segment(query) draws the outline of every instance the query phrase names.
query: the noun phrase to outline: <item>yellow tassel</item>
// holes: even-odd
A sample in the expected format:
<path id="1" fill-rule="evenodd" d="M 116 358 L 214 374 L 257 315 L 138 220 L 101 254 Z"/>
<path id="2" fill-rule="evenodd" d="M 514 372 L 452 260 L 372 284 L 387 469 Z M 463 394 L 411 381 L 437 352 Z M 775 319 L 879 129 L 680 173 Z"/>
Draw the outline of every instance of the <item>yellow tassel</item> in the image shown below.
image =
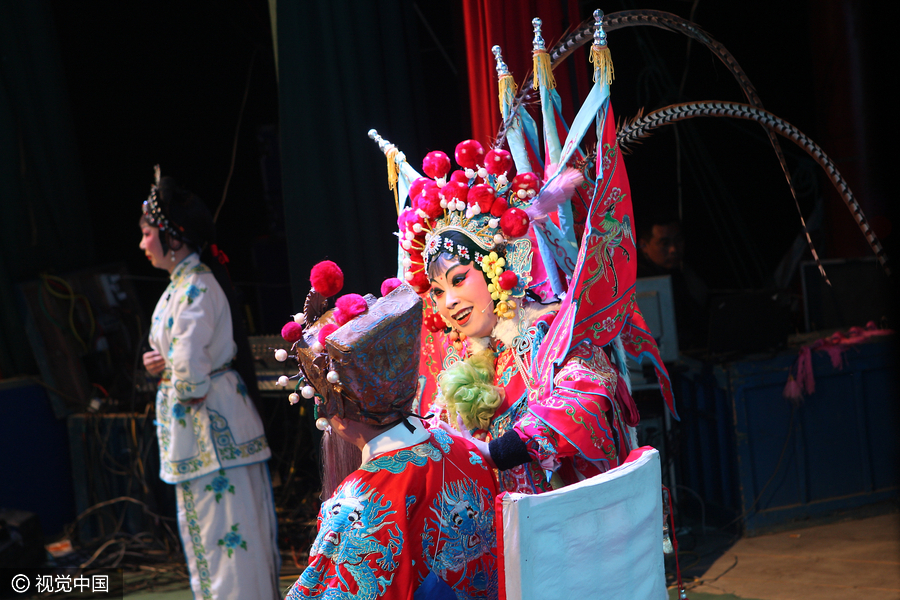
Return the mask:
<path id="1" fill-rule="evenodd" d="M 556 85 L 555 79 L 553 75 L 549 55 L 546 50 L 535 50 L 533 56 L 534 70 L 533 89 L 537 89 L 542 86 L 549 90 L 555 89 Z"/>
<path id="2" fill-rule="evenodd" d="M 590 61 L 594 66 L 594 74 L 593 79 L 595 83 L 601 78 L 605 78 L 607 85 L 611 84 L 614 78 L 614 72 L 613 63 L 611 57 L 611 53 L 608 46 L 598 47 L 593 45 L 591 50 Z"/>
<path id="3" fill-rule="evenodd" d="M 395 205 L 398 215 L 400 214 L 397 184 L 399 179 L 399 170 L 396 163 L 395 158 L 399 151 L 395 146 L 386 152 L 389 189 L 393 191 L 395 200 Z"/>
<path id="4" fill-rule="evenodd" d="M 517 91 L 517 86 L 512 75 L 508 74 L 501 77 L 498 82 L 499 92 L 499 99 L 501 114 L 504 114 L 505 108 L 512 105 Z"/>

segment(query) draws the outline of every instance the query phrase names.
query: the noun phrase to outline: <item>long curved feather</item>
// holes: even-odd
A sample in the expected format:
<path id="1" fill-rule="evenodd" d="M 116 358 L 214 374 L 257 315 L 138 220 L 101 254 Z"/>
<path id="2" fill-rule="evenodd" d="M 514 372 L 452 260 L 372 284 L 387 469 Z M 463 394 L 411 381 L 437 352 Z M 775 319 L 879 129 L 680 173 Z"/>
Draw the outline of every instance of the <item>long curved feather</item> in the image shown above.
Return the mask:
<path id="1" fill-rule="evenodd" d="M 625 27 L 642 25 L 654 27 L 683 34 L 707 47 L 728 69 L 736 79 L 750 105 L 762 109 L 763 105 L 754 86 L 731 53 L 698 25 L 677 15 L 663 11 L 647 10 L 630 10 L 611 13 L 604 17 L 604 28 L 609 32 Z M 791 192 L 806 240 L 821 275 L 830 284 L 810 235 L 801 210 L 788 165 L 776 135 L 771 130 L 765 129 Z M 576 49 L 591 40 L 593 35 L 594 19 L 588 18 L 575 31 L 556 44 L 550 52 L 551 68 L 555 68 Z M 521 90 L 510 107 L 509 115 L 515 116 L 522 105 L 528 100 L 531 87 L 531 74 L 521 85 Z M 496 145 L 502 144 L 510 123 L 503 122 L 497 137 Z"/>
<path id="2" fill-rule="evenodd" d="M 665 125 L 697 117 L 727 117 L 757 122 L 771 133 L 780 135 L 790 140 L 800 147 L 821 166 L 841 196 L 885 272 L 890 275 L 889 260 L 879 240 L 869 225 L 863 212 L 848 185 L 833 162 L 819 145 L 794 126 L 774 114 L 757 107 L 740 103 L 712 101 L 675 104 L 653 111 L 628 123 L 617 132 L 617 140 L 622 145 L 636 142 L 649 136 L 653 130 Z"/>

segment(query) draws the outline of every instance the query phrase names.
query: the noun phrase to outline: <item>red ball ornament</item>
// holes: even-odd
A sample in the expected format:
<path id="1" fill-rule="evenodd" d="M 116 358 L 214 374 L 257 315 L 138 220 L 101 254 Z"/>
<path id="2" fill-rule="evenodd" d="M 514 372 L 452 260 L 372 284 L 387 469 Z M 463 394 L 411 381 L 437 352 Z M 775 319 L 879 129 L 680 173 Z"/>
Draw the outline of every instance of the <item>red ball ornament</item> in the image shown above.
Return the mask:
<path id="1" fill-rule="evenodd" d="M 540 186 L 540 180 L 535 173 L 526 172 L 528 173 L 520 173 L 515 176 L 512 181 L 512 190 L 517 191 L 520 189 L 537 191 Z"/>
<path id="2" fill-rule="evenodd" d="M 508 291 L 514 288 L 518 285 L 518 276 L 514 272 L 510 270 L 506 270 L 500 275 L 499 280 L 499 284 L 502 289 Z"/>
<path id="3" fill-rule="evenodd" d="M 410 219 L 415 217 L 414 209 L 404 209 L 399 215 L 397 221 L 398 226 L 401 231 L 408 229 L 410 225 Z"/>
<path id="4" fill-rule="evenodd" d="M 529 221 L 529 217 L 523 210 L 516 208 L 510 208 L 500 217 L 500 226 L 502 230 L 507 237 L 519 237 L 523 235 L 528 231 Z"/>
<path id="5" fill-rule="evenodd" d="M 430 290 L 430 283 L 427 276 L 424 271 L 419 271 L 414 273 L 412 279 L 407 281 L 416 292 L 420 294 L 423 294 Z"/>
<path id="6" fill-rule="evenodd" d="M 419 177 L 411 184 L 409 190 L 409 194 L 410 198 L 416 198 L 421 192 L 426 183 L 432 180 L 425 177 Z"/>
<path id="7" fill-rule="evenodd" d="M 473 206 L 478 205 L 482 213 L 489 213 L 495 200 L 495 193 L 492 186 L 485 184 L 477 184 L 468 189 L 468 193 L 466 201 L 469 206 Z"/>
<path id="8" fill-rule="evenodd" d="M 465 201 L 469 190 L 468 185 L 464 183 L 455 181 L 450 181 L 441 189 L 441 193 L 444 199 L 449 203 L 451 200 L 456 201 L 458 200 Z"/>
<path id="9" fill-rule="evenodd" d="M 465 172 L 461 170 L 456 170 L 451 173 L 450 177 L 450 181 L 457 181 L 468 185 L 469 179 L 465 174 Z"/>
<path id="10" fill-rule="evenodd" d="M 292 320 L 284 325 L 281 331 L 281 335 L 284 340 L 292 344 L 297 341 L 302 337 L 302 329 L 301 325 Z"/>
<path id="11" fill-rule="evenodd" d="M 455 152 L 455 160 L 462 168 L 477 169 L 477 166 L 483 163 L 484 155 L 484 150 L 482 144 L 475 140 L 470 139 L 459 143 L 456 147 Z"/>
<path id="12" fill-rule="evenodd" d="M 427 154 L 423 161 L 423 169 L 427 175 L 435 179 L 443 177 L 449 173 L 451 166 L 450 159 L 444 152 L 438 151 L 432 151 Z"/>
<path id="13" fill-rule="evenodd" d="M 380 290 L 382 296 L 386 296 L 402 284 L 401 279 L 394 277 L 393 278 L 389 278 L 383 281 L 381 285 Z"/>
<path id="14" fill-rule="evenodd" d="M 492 216 L 500 218 L 506 212 L 508 207 L 507 202 L 504 198 L 497 198 L 492 204 L 490 212 Z"/>
<path id="15" fill-rule="evenodd" d="M 419 196 L 417 208 L 426 213 L 430 219 L 437 219 L 443 216 L 444 210 L 440 204 L 440 198 L 436 195 L 431 196 L 423 194 Z"/>
<path id="16" fill-rule="evenodd" d="M 317 341 L 324 346 L 326 342 L 326 338 L 339 328 L 337 324 L 329 323 L 322 326 L 317 335 Z"/>
<path id="17" fill-rule="evenodd" d="M 416 238 L 424 238 L 426 232 L 424 228 L 425 222 L 424 218 L 414 210 L 410 209 L 405 209 L 398 218 L 398 223 L 401 234 L 404 234 L 408 231 L 412 232 Z M 419 231 L 416 231 L 415 226 L 417 223 L 420 227 Z M 402 238 L 401 242 L 406 238 Z"/>
<path id="18" fill-rule="evenodd" d="M 428 179 L 427 178 L 421 190 L 420 195 L 430 198 L 435 197 L 439 197 L 440 189 L 435 181 Z"/>
<path id="19" fill-rule="evenodd" d="M 335 321 L 341 326 L 367 310 L 368 306 L 365 300 L 361 295 L 352 293 L 341 296 L 335 303 L 335 313 L 334 311 Z"/>
<path id="20" fill-rule="evenodd" d="M 310 278 L 310 282 L 313 288 L 325 297 L 330 297 L 339 293 L 343 286 L 344 278 L 342 271 L 333 261 L 326 260 L 317 264 L 311 269 Z"/>
<path id="21" fill-rule="evenodd" d="M 486 154 L 484 161 L 484 166 L 488 173 L 494 175 L 500 175 L 508 172 L 513 163 L 511 155 L 508 151 L 501 149 L 493 149 Z"/>

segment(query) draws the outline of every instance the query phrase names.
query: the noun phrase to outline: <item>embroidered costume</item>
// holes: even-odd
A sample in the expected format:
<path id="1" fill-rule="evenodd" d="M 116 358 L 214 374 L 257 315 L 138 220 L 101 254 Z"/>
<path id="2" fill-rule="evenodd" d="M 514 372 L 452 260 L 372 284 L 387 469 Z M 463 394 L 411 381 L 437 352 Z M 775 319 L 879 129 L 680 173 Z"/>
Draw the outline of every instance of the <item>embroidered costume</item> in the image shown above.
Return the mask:
<path id="1" fill-rule="evenodd" d="M 210 270 L 195 253 L 184 259 L 171 274 L 171 281 L 154 310 L 150 334 L 151 346 L 166 358 L 166 366 L 157 391 L 156 416 L 161 458 L 160 478 L 169 483 L 186 481 L 224 469 L 266 461 L 271 455 L 263 430 L 263 426 L 239 374 L 230 367 L 237 348 L 233 340 L 230 310 L 224 293 Z"/>
<path id="2" fill-rule="evenodd" d="M 456 598 L 497 598 L 497 551 L 493 519 L 495 487 L 491 471 L 468 443 L 438 430 L 429 432 L 418 419 L 410 418 L 414 431 L 408 431 L 405 423 L 398 424 L 366 445 L 363 465 L 340 485 L 332 497 L 322 504 L 318 517 L 318 533 L 310 551 L 310 563 L 288 594 L 287 599 L 324 598 L 410 599 L 436 593 L 437 588 L 449 589 Z"/>
<path id="3" fill-rule="evenodd" d="M 266 462 L 271 456 L 260 419 L 241 376 L 231 367 L 237 351 L 229 300 L 210 268 L 193 252 L 172 268 L 169 284 L 154 310 L 149 337 L 151 347 L 166 360 L 156 396 L 156 422 L 160 451 L 160 479 L 176 486 L 177 517 L 195 599 L 277 599 L 280 564 L 276 535 L 277 526 L 271 482 Z M 144 211 L 144 220 L 168 236 L 167 242 L 191 240 L 186 234 L 176 238 L 179 222 L 165 216 L 158 188 L 173 189 L 157 180 Z"/>
<path id="4" fill-rule="evenodd" d="M 495 412 L 485 438 L 497 441 L 507 454 L 527 452 L 528 462 L 500 470 L 499 474 L 503 489 L 513 492 L 538 493 L 580 481 L 618 466 L 636 446 L 632 427 L 637 424 L 637 415 L 629 395 L 616 397 L 618 373 L 603 350 L 589 345 L 582 345 L 572 351 L 556 374 L 549 394 L 542 397 L 528 374 L 532 359 L 557 312 L 552 311 L 537 318 L 524 334 L 531 343 L 532 353 L 522 353 L 515 347 L 496 340 L 497 353 L 494 384 L 504 389 L 504 401 Z M 491 452 L 502 458 L 503 450 L 495 452 Z M 508 466 L 498 462 L 498 467 Z M 551 480 L 551 472 L 557 476 Z"/>
<path id="5" fill-rule="evenodd" d="M 308 565 L 286 598 L 370 599 L 457 598 L 498 598 L 496 533 L 494 527 L 494 500 L 497 490 L 492 471 L 472 444 L 440 430 L 430 431 L 409 411 L 417 394 L 419 337 L 422 326 L 422 299 L 406 284 L 384 289 L 382 298 L 347 293 L 336 300 L 334 310 L 327 310 L 329 297 L 340 292 L 344 276 L 336 264 L 326 261 L 314 266 L 311 276 L 312 288 L 302 313 L 284 327 L 281 335 L 292 342 L 299 369 L 295 393 L 288 398 L 295 404 L 301 396 L 313 402 L 317 427 L 323 431 L 324 488 L 330 492 L 328 480 L 336 469 L 348 473 L 318 511 L 318 534 L 310 550 Z M 341 443 L 358 447 L 363 455 L 349 468 L 335 459 Z"/>
<path id="6" fill-rule="evenodd" d="M 469 430 L 490 440 L 490 453 L 501 472 L 502 486 L 509 491 L 536 493 L 579 481 L 617 466 L 636 445 L 634 428 L 639 418 L 628 388 L 626 354 L 639 361 L 649 358 L 656 369 L 664 399 L 675 415 L 668 375 L 634 298 L 636 257 L 630 189 L 615 137 L 615 125 L 609 100 L 608 53 L 601 28 L 595 38 L 597 82 L 561 144 L 558 133 L 563 131 L 539 19 L 534 20 L 535 81 L 540 83 L 544 141 L 539 143 L 537 127 L 523 105 L 512 105 L 511 75 L 495 47 L 504 122 L 503 134 L 490 150 L 474 140 L 461 141 L 453 155 L 461 169 L 452 173 L 449 156 L 431 151 L 422 162 L 427 177 L 419 176 L 395 147 L 370 131 L 395 167 L 399 190 L 408 192 L 410 203 L 399 215 L 402 276 L 420 293 L 428 295 L 441 262 L 478 265 L 490 293 L 497 322 L 488 338 L 462 340 L 448 314 L 426 319 L 432 333 L 424 339 L 421 371 L 434 382 L 418 410 L 438 412 L 447 407 L 452 425 L 458 412 Z M 591 124 L 596 124 L 597 150 L 590 154 L 579 147 Z M 479 355 L 492 358 L 492 377 L 482 377 Z M 474 306 L 460 310 L 465 328 Z M 499 402 L 489 386 L 503 390 Z M 442 341 L 438 332 L 446 328 L 448 340 Z M 504 136 L 510 151 L 500 148 Z M 440 304 L 432 297 L 432 313 Z"/>

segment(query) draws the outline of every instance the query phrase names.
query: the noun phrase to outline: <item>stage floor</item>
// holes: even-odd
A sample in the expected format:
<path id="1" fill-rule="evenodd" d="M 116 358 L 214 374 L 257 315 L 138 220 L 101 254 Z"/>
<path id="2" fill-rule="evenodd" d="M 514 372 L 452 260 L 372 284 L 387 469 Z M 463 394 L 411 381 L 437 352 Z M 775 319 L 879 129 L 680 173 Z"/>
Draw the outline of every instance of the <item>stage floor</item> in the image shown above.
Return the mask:
<path id="1" fill-rule="evenodd" d="M 681 553 L 689 599 L 694 600 L 797 600 L 814 597 L 818 600 L 893 600 L 900 598 L 900 511 L 877 516 L 854 519 L 738 540 L 723 550 L 721 542 L 710 532 L 704 541 L 698 537 L 695 550 Z M 125 595 L 126 600 L 192 600 L 190 589 L 182 588 Z M 286 590 L 296 578 L 296 567 L 290 565 L 295 574 L 283 575 L 281 583 Z M 677 591 L 670 589 L 669 599 L 677 599 Z M 713 561 L 708 565 L 702 565 L 704 557 Z M 690 543 L 686 538 L 682 543 L 682 550 Z M 719 545 L 713 555 L 706 551 Z M 694 564 L 689 564 L 693 557 L 697 558 Z"/>
<path id="2" fill-rule="evenodd" d="M 900 512 L 895 511 L 888 514 L 821 525 L 747 538 L 741 538 L 717 558 L 696 581 L 687 583 L 689 597 L 693 600 L 703 600 L 701 594 L 725 600 L 727 594 L 743 599 L 768 600 L 796 600 L 814 597 L 818 600 L 897 600 L 900 596 Z"/>

